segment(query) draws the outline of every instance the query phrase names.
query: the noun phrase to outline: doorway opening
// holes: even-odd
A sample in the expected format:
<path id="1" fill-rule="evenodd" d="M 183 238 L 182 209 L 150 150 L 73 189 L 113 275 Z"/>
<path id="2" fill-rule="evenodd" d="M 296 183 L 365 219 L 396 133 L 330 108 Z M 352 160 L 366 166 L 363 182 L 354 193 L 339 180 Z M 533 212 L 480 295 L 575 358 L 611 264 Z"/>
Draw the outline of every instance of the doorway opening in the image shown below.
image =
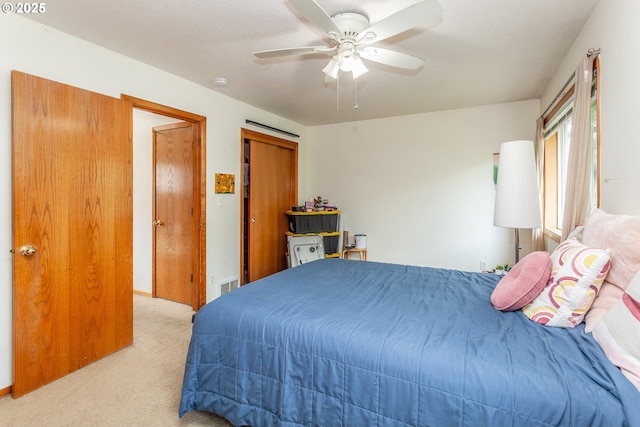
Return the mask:
<path id="1" fill-rule="evenodd" d="M 152 189 L 153 197 L 143 201 L 134 193 L 134 221 L 139 227 L 134 226 L 134 254 L 140 252 L 140 256 L 134 258 L 134 288 L 136 288 L 136 276 L 143 283 L 153 283 L 151 287 L 135 293 L 145 294 L 187 303 L 196 311 L 206 303 L 206 169 L 205 161 L 206 133 L 206 121 L 205 117 L 123 94 L 121 98 L 132 102 L 134 110 L 134 129 L 137 125 L 135 117 L 145 117 L 149 119 L 146 123 L 155 123 L 146 129 L 142 128 L 142 132 L 147 132 L 150 139 L 153 134 L 153 127 L 162 130 L 169 128 L 189 128 L 193 134 L 192 151 L 185 147 L 182 154 L 190 156 L 191 181 L 187 199 L 190 204 L 185 215 L 192 216 L 184 222 L 189 224 L 187 234 L 190 252 L 180 259 L 186 270 L 191 270 L 189 279 L 190 294 L 180 301 L 173 297 L 173 291 L 156 287 L 156 283 L 164 277 L 165 273 L 170 274 L 174 270 L 166 262 L 175 255 L 172 249 L 164 251 L 164 247 L 175 248 L 175 234 L 165 232 L 170 229 L 174 231 L 174 226 L 168 224 L 166 219 L 153 217 L 159 212 L 156 208 L 158 200 L 156 194 L 156 158 L 155 147 L 141 147 L 148 150 L 142 156 L 153 156 L 153 160 L 147 158 L 145 171 L 136 170 L 135 177 L 143 182 L 139 184 L 147 190 L 141 194 L 150 194 Z M 163 211 L 162 215 L 176 212 L 174 199 L 169 201 L 170 208 Z M 156 243 L 160 237 L 165 244 L 160 248 L 156 248 Z M 170 170 L 168 180 L 174 179 Z M 136 213 L 140 215 L 142 219 L 136 219 Z M 144 254 L 153 254 L 149 258 Z M 162 198 L 167 194 L 163 191 Z M 138 187 L 134 181 L 134 188 Z"/>

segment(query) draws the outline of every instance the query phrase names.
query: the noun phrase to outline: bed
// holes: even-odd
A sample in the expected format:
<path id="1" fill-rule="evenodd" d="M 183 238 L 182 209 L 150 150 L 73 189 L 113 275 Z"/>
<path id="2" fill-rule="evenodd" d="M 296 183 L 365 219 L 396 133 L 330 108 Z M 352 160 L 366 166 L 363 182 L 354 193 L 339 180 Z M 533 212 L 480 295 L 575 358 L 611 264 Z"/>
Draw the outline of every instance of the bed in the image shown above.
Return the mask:
<path id="1" fill-rule="evenodd" d="M 553 328 L 531 321 L 521 311 L 503 312 L 495 309 L 489 299 L 501 276 L 492 274 L 339 259 L 323 259 L 277 273 L 227 294 L 205 305 L 195 316 L 192 338 L 187 356 L 179 415 L 198 410 L 216 413 L 238 426 L 516 426 L 640 426 L 640 393 L 607 358 L 583 324 L 573 328 Z"/>

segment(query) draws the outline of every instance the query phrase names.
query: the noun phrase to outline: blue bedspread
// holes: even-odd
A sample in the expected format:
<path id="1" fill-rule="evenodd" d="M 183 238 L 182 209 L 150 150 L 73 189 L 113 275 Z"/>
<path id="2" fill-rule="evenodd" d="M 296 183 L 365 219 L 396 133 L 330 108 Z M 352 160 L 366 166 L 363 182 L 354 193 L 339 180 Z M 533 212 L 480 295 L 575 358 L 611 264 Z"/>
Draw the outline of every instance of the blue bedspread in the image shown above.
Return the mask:
<path id="1" fill-rule="evenodd" d="M 215 412 L 236 425 L 357 427 L 382 426 L 620 426 L 640 424 L 640 394 L 610 362 L 584 328 L 562 329 L 542 326 L 527 319 L 520 311 L 505 313 L 493 309 L 489 298 L 499 278 L 495 275 L 380 263 L 325 259 L 287 270 L 240 288 L 209 303 L 197 313 L 187 358 L 179 414 L 197 410 Z"/>

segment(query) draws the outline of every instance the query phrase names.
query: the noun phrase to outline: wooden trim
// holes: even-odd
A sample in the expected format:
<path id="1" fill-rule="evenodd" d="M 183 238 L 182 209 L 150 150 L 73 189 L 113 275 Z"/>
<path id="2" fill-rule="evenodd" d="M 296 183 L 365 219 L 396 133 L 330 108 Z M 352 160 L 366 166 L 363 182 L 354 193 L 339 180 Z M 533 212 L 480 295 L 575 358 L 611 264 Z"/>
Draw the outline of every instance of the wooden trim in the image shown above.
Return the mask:
<path id="1" fill-rule="evenodd" d="M 194 123 L 188 122 L 183 122 L 174 123 L 170 124 L 155 126 L 153 128 L 154 131 L 161 132 L 165 130 L 169 130 L 183 128 L 192 127 Z"/>
<path id="2" fill-rule="evenodd" d="M 543 121 L 543 125 L 546 126 L 549 122 L 549 121 L 553 119 L 560 109 L 564 107 L 568 101 L 573 95 L 575 91 L 575 83 L 572 86 L 561 99 L 561 100 L 557 102 L 553 109 L 546 115 L 544 116 Z"/>
<path id="3" fill-rule="evenodd" d="M 199 300 L 197 303 L 197 310 L 206 304 L 206 248 L 206 175 L 206 118 L 197 123 L 198 128 L 197 131 L 198 135 L 199 157 L 194 165 L 196 176 L 199 176 L 200 180 L 197 184 L 199 188 L 199 197 L 196 197 L 196 206 L 193 208 L 200 214 L 198 226 L 199 228 L 199 239 L 200 243 L 199 248 L 199 281 L 198 286 L 199 290 L 198 294 Z"/>
<path id="4" fill-rule="evenodd" d="M 596 130 L 597 138 L 596 145 L 597 143 L 597 160 L 596 183 L 596 207 L 600 208 L 601 186 L 601 113 L 601 100 L 600 63 L 599 56 L 594 57 L 594 67 L 596 71 L 596 114 L 597 126 Z"/>
<path id="5" fill-rule="evenodd" d="M 151 163 L 152 171 L 151 199 L 152 198 L 151 220 L 155 221 L 157 217 L 157 191 L 156 187 L 157 183 L 157 135 L 153 126 L 152 129 L 152 139 L 151 143 L 152 159 Z M 157 249 L 157 244 L 156 239 L 157 233 L 154 229 L 151 234 L 151 259 L 152 263 L 151 270 L 151 297 L 157 297 L 157 271 L 156 273 L 157 263 L 156 257 Z"/>
<path id="6" fill-rule="evenodd" d="M 272 136 L 243 128 L 241 128 L 241 141 L 244 147 L 245 138 L 251 140 L 274 145 L 286 148 L 293 150 L 297 152 L 298 143 L 273 136 Z M 241 161 L 244 162 L 244 156 L 242 156 Z M 297 170 L 297 164 L 296 167 Z"/>
<path id="7" fill-rule="evenodd" d="M 559 230 L 552 230 L 544 228 L 544 235 L 549 238 L 557 242 L 558 243 L 560 243 L 561 239 L 561 234 L 559 234 Z"/>
<path id="8" fill-rule="evenodd" d="M 147 292 L 136 290 L 134 288 L 133 292 L 134 294 L 146 297 L 152 297 L 152 294 Z"/>
<path id="9" fill-rule="evenodd" d="M 195 295 L 193 295 L 192 307 L 194 311 L 198 311 L 206 302 L 206 117 L 128 95 L 122 94 L 120 99 L 131 101 L 134 108 L 157 114 L 174 118 L 192 123 L 196 128 L 198 142 L 194 162 L 194 212 L 198 229 L 194 234 L 196 241 L 194 248 L 198 271 L 196 275 L 198 280 Z"/>
<path id="10" fill-rule="evenodd" d="M 557 131 L 544 141 L 544 180 L 544 216 L 543 221 L 545 230 L 556 230 L 558 221 L 558 158 L 557 153 L 558 149 L 557 144 L 558 144 Z"/>
<path id="11" fill-rule="evenodd" d="M 132 101 L 134 107 L 149 112 L 182 120 L 194 123 L 206 121 L 206 117 L 195 114 L 182 110 L 156 103 L 139 98 L 124 94 L 122 94 L 120 99 Z"/>
<path id="12" fill-rule="evenodd" d="M 0 389 L 0 397 L 10 394 L 12 392 L 12 388 L 13 387 L 9 386 L 2 389 Z"/>

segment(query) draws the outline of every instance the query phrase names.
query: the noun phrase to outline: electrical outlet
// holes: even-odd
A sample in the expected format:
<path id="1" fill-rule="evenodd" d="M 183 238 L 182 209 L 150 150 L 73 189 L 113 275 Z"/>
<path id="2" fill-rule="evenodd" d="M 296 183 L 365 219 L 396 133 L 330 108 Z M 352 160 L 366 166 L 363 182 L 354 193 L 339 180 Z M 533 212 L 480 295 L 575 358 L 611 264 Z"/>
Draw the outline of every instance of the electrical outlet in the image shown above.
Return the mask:
<path id="1" fill-rule="evenodd" d="M 481 260 L 480 263 L 480 267 L 481 271 L 488 271 L 488 267 L 487 262 L 486 260 Z"/>

